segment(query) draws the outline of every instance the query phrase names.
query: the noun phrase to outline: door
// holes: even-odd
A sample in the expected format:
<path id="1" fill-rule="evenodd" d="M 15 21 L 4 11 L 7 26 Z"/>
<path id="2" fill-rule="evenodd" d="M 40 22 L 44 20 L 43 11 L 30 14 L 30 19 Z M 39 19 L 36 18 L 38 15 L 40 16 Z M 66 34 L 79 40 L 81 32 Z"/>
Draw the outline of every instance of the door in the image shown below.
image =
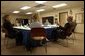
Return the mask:
<path id="1" fill-rule="evenodd" d="M 59 13 L 59 19 L 60 25 L 64 27 L 64 26 L 67 21 L 68 12 L 61 12 L 63 13 Z"/>

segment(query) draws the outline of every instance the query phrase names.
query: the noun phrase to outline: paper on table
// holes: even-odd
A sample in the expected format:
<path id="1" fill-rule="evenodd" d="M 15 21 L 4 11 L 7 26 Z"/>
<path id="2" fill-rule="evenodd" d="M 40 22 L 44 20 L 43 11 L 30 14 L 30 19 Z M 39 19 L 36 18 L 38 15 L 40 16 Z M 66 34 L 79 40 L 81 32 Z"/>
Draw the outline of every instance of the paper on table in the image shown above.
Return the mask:
<path id="1" fill-rule="evenodd" d="M 21 29 L 30 30 L 32 30 L 28 27 L 18 26 L 19 27 L 14 26 L 13 28 Z"/>
<path id="2" fill-rule="evenodd" d="M 32 29 L 28 26 L 15 26 L 12 28 L 22 29 L 26 30 L 30 30 Z M 45 29 L 50 28 L 59 27 L 55 25 L 48 25 L 44 27 Z"/>

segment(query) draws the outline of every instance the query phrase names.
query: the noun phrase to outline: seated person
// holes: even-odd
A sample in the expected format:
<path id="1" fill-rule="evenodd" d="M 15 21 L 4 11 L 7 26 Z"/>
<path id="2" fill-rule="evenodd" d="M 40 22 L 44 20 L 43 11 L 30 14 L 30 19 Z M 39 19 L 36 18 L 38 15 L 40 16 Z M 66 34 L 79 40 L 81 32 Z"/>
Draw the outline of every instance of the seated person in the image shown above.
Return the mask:
<path id="1" fill-rule="evenodd" d="M 73 17 L 71 16 L 70 15 L 67 19 L 68 23 L 66 23 L 64 27 L 60 26 L 53 30 L 52 35 L 54 39 L 55 42 L 56 38 L 58 41 L 58 38 L 65 39 L 67 37 L 65 36 L 70 36 L 72 33 L 76 25 L 77 24 L 74 24 L 72 20 L 73 20 Z"/>
<path id="2" fill-rule="evenodd" d="M 43 28 L 42 24 L 38 22 L 38 18 L 37 20 L 38 16 L 36 13 L 33 17 L 34 21 L 34 22 L 29 25 L 30 28 L 40 28 L 38 27 Z"/>
<path id="3" fill-rule="evenodd" d="M 68 23 L 66 23 L 64 27 L 60 26 L 61 29 L 65 31 L 67 36 L 70 36 L 71 34 L 74 30 L 77 24 L 74 22 L 73 21 L 73 17 L 71 16 L 70 15 L 67 19 Z"/>
<path id="4" fill-rule="evenodd" d="M 16 20 L 16 26 L 20 26 L 20 24 L 17 18 Z"/>
<path id="5" fill-rule="evenodd" d="M 75 29 L 77 24 L 75 20 L 72 24 L 73 25 L 73 29 L 72 32 L 74 32 L 74 28 Z"/>
<path id="6" fill-rule="evenodd" d="M 58 26 L 59 26 L 58 19 L 55 19 L 55 25 Z"/>
<path id="7" fill-rule="evenodd" d="M 44 24 L 45 26 L 50 25 L 51 25 L 47 19 L 46 22 Z"/>
<path id="8" fill-rule="evenodd" d="M 7 36 L 12 39 L 12 38 L 18 39 L 18 37 L 20 37 L 21 35 L 18 34 L 21 34 L 13 28 L 13 25 L 11 24 L 11 22 L 10 22 L 10 15 L 6 15 L 3 17 L 3 28 L 5 29 L 8 35 Z M 16 40 L 16 45 L 19 42 L 19 40 Z M 21 41 L 21 40 L 20 41 Z"/>
<path id="9" fill-rule="evenodd" d="M 29 25 L 30 28 L 43 28 L 42 24 L 38 22 L 38 15 L 36 14 L 33 15 L 34 22 Z M 34 38 L 30 38 L 28 45 L 29 43 L 29 47 L 27 44 L 27 51 L 29 49 L 30 51 L 30 48 L 37 45 L 38 46 L 42 45 L 37 41 L 33 39 L 37 39 L 37 36 L 36 38 L 32 39 Z M 36 43 L 34 44 L 32 46 L 32 43 Z M 44 40 L 43 39 L 43 41 L 44 41 Z"/>

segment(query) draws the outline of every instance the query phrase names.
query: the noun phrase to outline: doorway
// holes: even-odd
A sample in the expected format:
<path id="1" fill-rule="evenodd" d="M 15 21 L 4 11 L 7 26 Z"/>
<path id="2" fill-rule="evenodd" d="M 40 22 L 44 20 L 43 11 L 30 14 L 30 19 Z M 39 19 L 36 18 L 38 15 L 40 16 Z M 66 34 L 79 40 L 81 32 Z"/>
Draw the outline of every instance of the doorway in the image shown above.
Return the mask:
<path id="1" fill-rule="evenodd" d="M 68 12 L 61 12 L 63 13 L 59 13 L 59 19 L 60 25 L 64 27 L 64 26 L 67 21 Z"/>

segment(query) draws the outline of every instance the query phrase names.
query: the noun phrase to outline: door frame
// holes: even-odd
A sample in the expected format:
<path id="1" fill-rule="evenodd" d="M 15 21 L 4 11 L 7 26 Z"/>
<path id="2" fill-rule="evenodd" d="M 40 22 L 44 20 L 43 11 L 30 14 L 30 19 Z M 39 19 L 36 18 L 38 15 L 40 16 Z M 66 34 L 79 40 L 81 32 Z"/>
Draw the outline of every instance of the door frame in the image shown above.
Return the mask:
<path id="1" fill-rule="evenodd" d="M 60 14 L 65 13 L 67 13 L 67 17 L 68 16 L 68 12 L 59 12 L 59 24 L 60 22 Z"/>

